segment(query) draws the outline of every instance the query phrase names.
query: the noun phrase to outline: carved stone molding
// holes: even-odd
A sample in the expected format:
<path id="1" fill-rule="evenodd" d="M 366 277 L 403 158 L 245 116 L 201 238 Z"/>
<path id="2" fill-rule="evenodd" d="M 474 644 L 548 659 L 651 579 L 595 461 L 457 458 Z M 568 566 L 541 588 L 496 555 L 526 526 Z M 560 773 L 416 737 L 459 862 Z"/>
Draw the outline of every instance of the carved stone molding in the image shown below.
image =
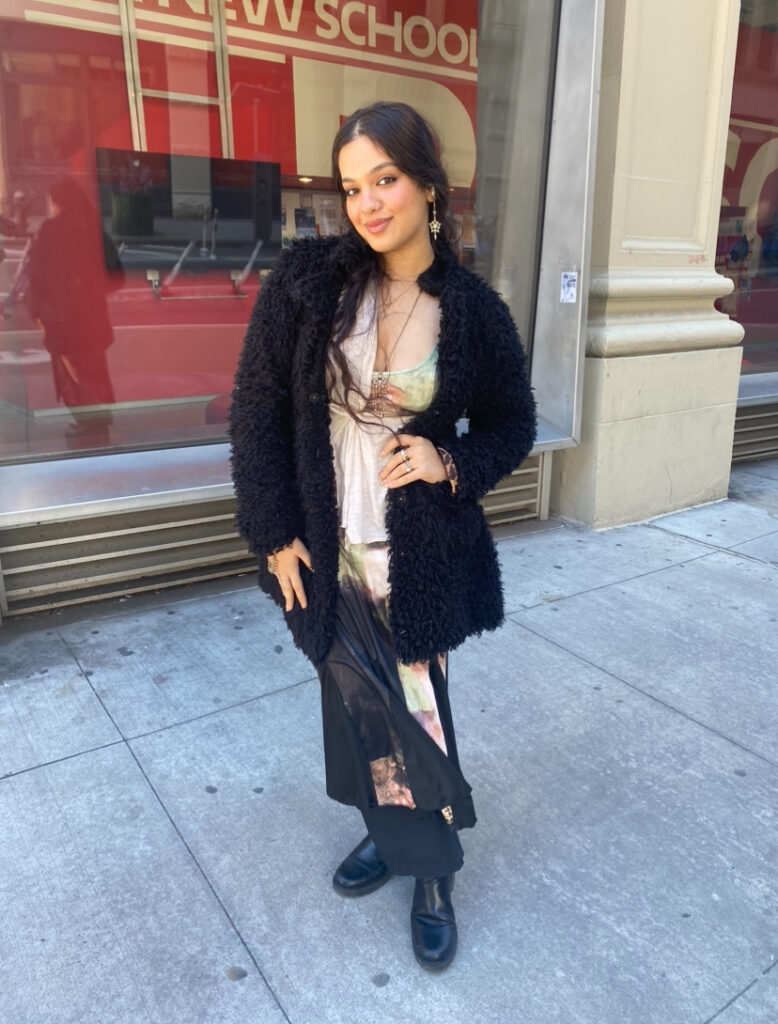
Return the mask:
<path id="1" fill-rule="evenodd" d="M 611 268 L 608 272 L 592 274 L 590 281 L 586 346 L 586 356 L 602 358 L 730 347 L 740 344 L 744 332 L 740 325 L 713 307 L 714 300 L 730 293 L 733 286 L 730 280 L 712 271 L 667 269 L 633 270 Z"/>

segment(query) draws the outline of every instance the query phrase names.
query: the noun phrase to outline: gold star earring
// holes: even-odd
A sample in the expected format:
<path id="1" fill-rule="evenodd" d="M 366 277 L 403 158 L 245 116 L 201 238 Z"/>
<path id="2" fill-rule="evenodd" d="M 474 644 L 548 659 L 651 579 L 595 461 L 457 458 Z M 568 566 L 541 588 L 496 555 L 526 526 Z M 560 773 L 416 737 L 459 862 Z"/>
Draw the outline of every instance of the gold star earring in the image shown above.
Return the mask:
<path id="1" fill-rule="evenodd" d="M 429 222 L 429 230 L 434 240 L 437 241 L 438 235 L 441 229 L 442 225 L 437 219 L 436 202 L 435 192 L 433 191 L 432 203 L 433 207 L 432 214 L 432 218 Z"/>

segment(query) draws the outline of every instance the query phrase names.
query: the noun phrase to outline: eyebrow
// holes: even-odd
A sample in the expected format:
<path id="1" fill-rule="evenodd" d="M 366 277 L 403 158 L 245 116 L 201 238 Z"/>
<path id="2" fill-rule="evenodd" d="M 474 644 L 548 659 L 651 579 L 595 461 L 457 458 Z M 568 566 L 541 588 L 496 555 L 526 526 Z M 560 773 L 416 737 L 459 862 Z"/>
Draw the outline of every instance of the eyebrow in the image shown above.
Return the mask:
<path id="1" fill-rule="evenodd" d="M 377 165 L 369 171 L 367 177 L 387 167 L 398 167 L 393 161 L 386 161 Z M 344 183 L 348 181 L 352 183 L 355 179 L 341 175 L 341 181 Z"/>

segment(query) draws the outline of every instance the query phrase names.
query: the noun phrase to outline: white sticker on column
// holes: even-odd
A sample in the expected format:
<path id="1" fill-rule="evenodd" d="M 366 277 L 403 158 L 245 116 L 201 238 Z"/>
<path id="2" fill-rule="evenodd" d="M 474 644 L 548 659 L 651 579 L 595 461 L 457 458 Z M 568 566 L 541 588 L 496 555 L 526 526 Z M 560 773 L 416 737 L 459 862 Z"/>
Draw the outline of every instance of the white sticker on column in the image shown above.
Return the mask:
<path id="1" fill-rule="evenodd" d="M 577 294 L 578 272 L 562 272 L 560 280 L 560 303 L 576 303 L 577 299 Z"/>

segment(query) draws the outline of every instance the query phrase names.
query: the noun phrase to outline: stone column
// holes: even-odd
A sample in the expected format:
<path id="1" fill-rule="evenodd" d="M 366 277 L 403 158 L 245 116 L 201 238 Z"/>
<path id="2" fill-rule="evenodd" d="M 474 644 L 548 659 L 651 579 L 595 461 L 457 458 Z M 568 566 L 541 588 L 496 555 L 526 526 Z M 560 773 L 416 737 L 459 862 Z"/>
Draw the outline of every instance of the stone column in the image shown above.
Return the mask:
<path id="1" fill-rule="evenodd" d="M 727 496 L 743 329 L 713 308 L 713 300 L 730 292 L 732 283 L 715 272 L 715 252 L 739 16 L 740 0 L 606 0 L 602 79 L 597 149 L 590 292 L 580 446 L 554 454 L 551 511 L 597 527 L 625 524 Z"/>

